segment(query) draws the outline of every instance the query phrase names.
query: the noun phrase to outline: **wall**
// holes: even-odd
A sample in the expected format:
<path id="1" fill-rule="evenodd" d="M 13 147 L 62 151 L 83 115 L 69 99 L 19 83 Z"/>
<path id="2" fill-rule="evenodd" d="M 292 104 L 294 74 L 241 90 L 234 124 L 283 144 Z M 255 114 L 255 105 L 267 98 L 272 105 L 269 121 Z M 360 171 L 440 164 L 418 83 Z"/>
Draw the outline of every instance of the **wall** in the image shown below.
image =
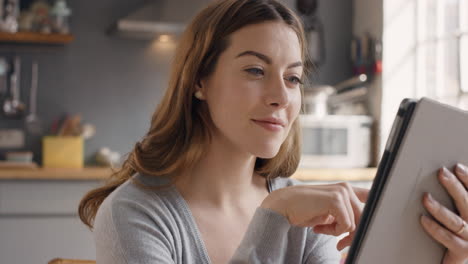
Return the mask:
<path id="1" fill-rule="evenodd" d="M 367 33 L 368 33 L 375 38 L 382 40 L 383 36 L 383 2 L 379 0 L 354 0 L 353 17 L 353 34 L 356 36 L 362 36 Z M 372 151 L 373 155 L 372 160 L 372 165 L 375 166 L 379 162 L 381 155 L 380 151 L 381 149 L 380 143 L 385 141 L 381 134 L 381 116 L 382 94 L 382 75 L 375 75 L 373 81 L 368 84 L 369 92 L 368 100 L 367 102 L 370 113 L 374 120 L 374 124 L 372 128 Z"/>
<path id="2" fill-rule="evenodd" d="M 0 44 L 0 56 L 12 57 L 16 53 L 23 59 L 22 81 L 21 85 L 23 101 L 27 101 L 32 60 L 37 60 L 40 66 L 39 71 L 38 113 L 47 129 L 54 119 L 63 113 L 81 113 L 85 122 L 89 122 L 97 125 L 97 132 L 95 137 L 85 143 L 85 154 L 88 161 L 92 159 L 93 155 L 100 147 L 107 146 L 123 154 L 129 152 L 133 146 L 147 132 L 151 115 L 160 99 L 168 80 L 168 73 L 174 47 L 169 46 L 163 47 L 147 41 L 120 38 L 105 33 L 116 20 L 142 4 L 145 0 L 103 0 L 97 1 L 82 0 L 78 1 L 68 1 L 73 11 L 71 30 L 77 39 L 70 44 L 62 47 L 36 46 L 27 45 L 19 46 Z M 320 2 L 319 13 L 325 26 L 327 50 L 327 62 L 320 70 L 315 81 L 321 83 L 333 84 L 351 76 L 349 56 L 349 42 L 351 38 L 351 1 L 329 0 Z M 40 136 L 27 135 L 26 149 L 34 149 L 35 161 L 40 161 Z M 23 121 L 0 119 L 0 128 L 23 128 Z M 201 7 L 193 1 L 185 1 L 181 8 L 197 10 Z M 282 0 L 293 9 L 295 0 Z"/>
<path id="3" fill-rule="evenodd" d="M 352 77 L 352 66 L 350 58 L 350 45 L 352 34 L 353 1 L 331 0 L 319 0 L 318 11 L 318 16 L 323 24 L 325 33 L 326 59 L 325 63 L 319 68 L 317 73 L 312 80 L 314 84 L 325 84 L 332 85 Z M 297 12 L 296 5 L 296 0 L 279 0 L 289 7 Z"/>
<path id="4" fill-rule="evenodd" d="M 23 89 L 29 89 L 31 60 L 37 60 L 40 66 L 38 106 L 38 113 L 47 128 L 55 118 L 64 112 L 82 114 L 84 121 L 97 125 L 97 132 L 95 137 L 85 143 L 86 155 L 89 159 L 99 147 L 106 146 L 125 154 L 147 131 L 151 114 L 159 100 L 167 80 L 167 75 L 172 54 L 171 48 L 152 47 L 152 42 L 118 38 L 105 33 L 116 20 L 142 4 L 144 0 L 120 1 L 105 0 L 99 1 L 83 0 L 85 1 L 69 1 L 73 11 L 72 30 L 76 38 L 72 43 L 63 47 L 38 47 L 24 46 L 18 47 L 2 46 L 2 55 L 11 56 L 16 53 L 23 59 L 22 96 L 26 102 L 28 93 Z M 35 149 L 35 154 L 40 154 L 40 138 L 36 136 L 27 136 L 27 146 Z M 1 127 L 22 127 L 22 121 L 1 120 Z M 199 8 L 188 4 L 184 8 Z"/>

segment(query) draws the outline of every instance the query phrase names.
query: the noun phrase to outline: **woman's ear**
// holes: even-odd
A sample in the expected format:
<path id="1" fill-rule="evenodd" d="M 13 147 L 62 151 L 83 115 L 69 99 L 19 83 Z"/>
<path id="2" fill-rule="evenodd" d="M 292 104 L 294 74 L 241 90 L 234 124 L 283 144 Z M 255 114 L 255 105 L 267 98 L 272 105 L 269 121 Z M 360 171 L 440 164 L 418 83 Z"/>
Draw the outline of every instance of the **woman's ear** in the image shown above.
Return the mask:
<path id="1" fill-rule="evenodd" d="M 200 100 L 204 100 L 205 98 L 204 91 L 204 87 L 202 83 L 204 83 L 200 80 L 196 83 L 195 88 L 196 86 L 196 92 L 194 94 L 195 97 Z"/>

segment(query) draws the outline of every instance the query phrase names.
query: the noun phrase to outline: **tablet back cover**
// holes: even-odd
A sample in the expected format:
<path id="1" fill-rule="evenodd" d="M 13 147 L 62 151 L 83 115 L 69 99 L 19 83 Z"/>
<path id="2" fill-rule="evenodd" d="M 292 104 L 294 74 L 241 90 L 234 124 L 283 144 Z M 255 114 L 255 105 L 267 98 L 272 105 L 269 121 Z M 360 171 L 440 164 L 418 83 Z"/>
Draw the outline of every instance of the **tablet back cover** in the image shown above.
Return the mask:
<path id="1" fill-rule="evenodd" d="M 372 215 L 367 229 L 359 232 L 364 232 L 360 246 L 354 254 L 354 261 L 346 263 L 377 263 L 381 264 L 410 263 L 440 264 L 442 259 L 445 249 L 431 238 L 423 229 L 420 223 L 420 214 L 427 213 L 422 204 L 422 197 L 424 192 L 429 192 L 440 202 L 453 211 L 454 207 L 450 197 L 438 180 L 437 175 L 438 169 L 444 166 L 452 170 L 457 161 L 468 165 L 468 113 L 459 109 L 426 98 L 422 98 L 417 104 L 397 152 L 393 165 L 389 170 L 385 184 L 382 189 Z"/>

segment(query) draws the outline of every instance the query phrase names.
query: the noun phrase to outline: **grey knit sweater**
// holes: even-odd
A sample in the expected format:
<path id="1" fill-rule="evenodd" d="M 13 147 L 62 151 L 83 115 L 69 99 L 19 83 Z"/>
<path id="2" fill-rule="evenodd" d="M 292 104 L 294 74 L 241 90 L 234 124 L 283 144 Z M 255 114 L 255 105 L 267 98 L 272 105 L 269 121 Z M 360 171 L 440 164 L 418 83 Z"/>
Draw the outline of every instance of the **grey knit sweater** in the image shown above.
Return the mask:
<path id="1" fill-rule="evenodd" d="M 98 264 L 143 264 L 158 263 L 209 264 L 210 260 L 194 219 L 186 202 L 174 186 L 158 191 L 142 189 L 128 180 L 107 197 L 97 212 L 94 228 L 94 235 L 96 246 Z M 298 263 L 331 264 L 337 264 L 340 260 L 340 255 L 336 248 L 337 239 L 332 236 L 313 233 L 310 228 L 304 228 L 290 225 L 285 217 L 273 211 L 259 207 L 255 212 L 242 241 L 229 263 L 283 263 L 294 264 Z M 300 183 L 299 181 L 286 178 L 278 178 L 268 182 L 269 191 Z M 152 186 L 160 185 L 165 183 L 164 179 L 135 174 L 134 178 L 140 182 Z"/>

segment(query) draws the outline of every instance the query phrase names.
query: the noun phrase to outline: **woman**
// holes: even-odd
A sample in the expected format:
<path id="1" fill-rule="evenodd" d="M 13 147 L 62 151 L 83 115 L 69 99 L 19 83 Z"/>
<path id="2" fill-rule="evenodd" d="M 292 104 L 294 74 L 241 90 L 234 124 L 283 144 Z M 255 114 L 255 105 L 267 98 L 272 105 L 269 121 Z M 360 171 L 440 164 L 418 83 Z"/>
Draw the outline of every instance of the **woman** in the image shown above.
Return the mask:
<path id="1" fill-rule="evenodd" d="M 300 111 L 302 83 L 310 67 L 308 62 L 303 30 L 297 17 L 287 8 L 273 0 L 226 0 L 213 2 L 196 16 L 182 37 L 175 57 L 168 89 L 152 119 L 150 130 L 129 156 L 121 170 L 115 173 L 107 185 L 92 191 L 83 198 L 79 210 L 82 221 L 94 230 L 98 263 L 338 263 L 340 258 L 338 250 L 350 245 L 368 190 L 351 187 L 345 183 L 317 186 L 300 186 L 288 177 L 296 170 L 300 156 L 298 115 Z M 448 256 L 461 261 L 462 250 L 449 247 Z M 334 237 L 347 232 L 347 236 L 337 243 Z"/>

